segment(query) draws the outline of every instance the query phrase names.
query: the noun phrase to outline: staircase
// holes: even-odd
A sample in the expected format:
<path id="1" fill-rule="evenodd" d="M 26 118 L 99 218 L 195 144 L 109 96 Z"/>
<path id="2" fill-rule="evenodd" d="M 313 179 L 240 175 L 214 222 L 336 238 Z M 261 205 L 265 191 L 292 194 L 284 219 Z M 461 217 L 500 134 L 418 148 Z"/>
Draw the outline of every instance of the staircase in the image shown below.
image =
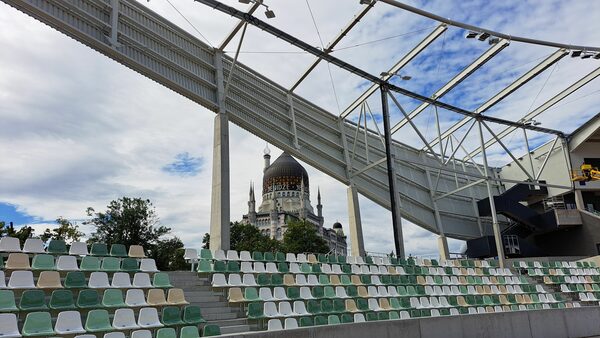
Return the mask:
<path id="1" fill-rule="evenodd" d="M 175 271 L 177 272 L 168 272 L 173 286 L 179 288 L 183 289 L 187 301 L 192 305 L 200 306 L 203 317 L 208 323 L 218 325 L 221 329 L 222 334 L 226 334 L 246 332 L 256 330 L 256 326 L 249 323 L 245 315 L 243 307 L 234 306 L 229 304 L 225 295 L 221 292 L 213 290 L 208 279 L 198 277 L 197 273 L 193 272 Z"/>

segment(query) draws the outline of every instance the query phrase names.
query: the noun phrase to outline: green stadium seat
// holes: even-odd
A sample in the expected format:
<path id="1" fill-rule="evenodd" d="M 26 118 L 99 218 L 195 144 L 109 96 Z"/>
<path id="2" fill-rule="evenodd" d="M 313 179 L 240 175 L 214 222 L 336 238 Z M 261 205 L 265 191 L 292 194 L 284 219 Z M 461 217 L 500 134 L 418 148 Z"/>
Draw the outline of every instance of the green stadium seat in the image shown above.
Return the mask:
<path id="1" fill-rule="evenodd" d="M 43 290 L 26 290 L 21 294 L 19 305 L 19 309 L 23 311 L 38 311 L 47 310 L 48 308 L 46 303 L 45 294 Z"/>
<path id="2" fill-rule="evenodd" d="M 107 272 L 115 272 L 120 271 L 120 264 L 121 266 L 120 258 L 112 257 L 106 257 L 102 259 L 101 270 Z"/>
<path id="3" fill-rule="evenodd" d="M 88 332 L 101 332 L 113 330 L 111 323 L 110 325 L 109 315 L 108 311 L 103 309 L 95 309 L 88 312 L 85 324 L 85 330 Z"/>
<path id="4" fill-rule="evenodd" d="M 341 323 L 340 318 L 336 315 L 329 315 L 327 318 L 327 324 L 330 325 L 336 325 Z"/>
<path id="5" fill-rule="evenodd" d="M 261 261 L 269 262 L 273 262 L 275 261 L 275 257 L 274 253 L 270 252 L 265 252 L 263 255 L 263 260 Z"/>
<path id="6" fill-rule="evenodd" d="M 300 266 L 300 271 L 305 274 L 307 274 L 312 273 L 312 269 L 310 264 L 306 263 L 302 263 Z"/>
<path id="7" fill-rule="evenodd" d="M 312 264 L 311 269 L 312 273 L 318 274 L 322 273 L 321 266 L 320 264 L 314 263 L 316 264 Z"/>
<path id="8" fill-rule="evenodd" d="M 54 290 L 51 295 L 49 303 L 49 308 L 53 310 L 63 311 L 64 310 L 72 310 L 76 308 L 74 301 L 73 291 L 69 290 Z"/>
<path id="9" fill-rule="evenodd" d="M 318 315 L 314 317 L 314 325 L 317 326 L 328 325 L 328 321 L 326 316 L 320 315 Z"/>
<path id="10" fill-rule="evenodd" d="M 123 258 L 121 261 L 121 265 L 120 270 L 124 272 L 135 272 L 139 271 L 138 260 L 134 258 Z"/>
<path id="11" fill-rule="evenodd" d="M 125 307 L 127 306 L 124 301 L 124 298 L 122 290 L 118 289 L 107 289 L 106 291 L 105 289 L 102 299 L 102 306 L 108 308 L 116 308 Z"/>
<path id="12" fill-rule="evenodd" d="M 84 256 L 81 261 L 80 266 L 80 270 L 83 271 L 99 271 L 101 266 L 101 261 L 96 257 L 88 256 Z"/>
<path id="13" fill-rule="evenodd" d="M 287 297 L 291 300 L 296 300 L 300 299 L 300 291 L 298 287 L 288 287 L 286 291 L 286 293 Z"/>
<path id="14" fill-rule="evenodd" d="M 350 297 L 354 298 L 358 296 L 358 294 L 357 287 L 353 285 L 350 285 L 346 287 L 346 294 Z"/>
<path id="15" fill-rule="evenodd" d="M 33 258 L 32 262 L 32 266 L 31 266 L 33 270 L 55 270 L 56 268 L 55 263 L 54 256 L 49 254 L 36 254 Z"/>
<path id="16" fill-rule="evenodd" d="M 14 292 L 11 290 L 0 290 L 0 312 L 9 312 L 18 311 L 18 308 L 16 306 Z"/>
<path id="17" fill-rule="evenodd" d="M 196 325 L 207 322 L 203 318 L 201 314 L 201 310 L 199 306 L 189 305 L 184 308 L 183 317 L 183 322 L 186 324 L 192 325 Z"/>
<path id="18" fill-rule="evenodd" d="M 181 312 L 179 308 L 180 307 L 170 306 L 169 306 L 162 308 L 161 321 L 165 326 L 173 326 L 180 325 L 184 324 L 181 317 Z"/>
<path id="19" fill-rule="evenodd" d="M 226 268 L 226 272 L 233 273 L 239 273 L 240 271 L 240 266 L 238 262 L 236 261 L 228 261 L 227 264 Z"/>
<path id="20" fill-rule="evenodd" d="M 286 257 L 285 253 L 281 252 L 276 252 L 275 255 L 275 261 L 278 262 L 285 262 Z"/>
<path id="21" fill-rule="evenodd" d="M 324 297 L 327 298 L 332 298 L 330 299 L 336 298 L 335 289 L 331 286 L 325 286 L 324 289 Z"/>
<path id="22" fill-rule="evenodd" d="M 197 271 L 200 273 L 209 273 L 213 272 L 213 269 L 210 261 L 208 260 L 201 260 L 198 262 Z"/>
<path id="23" fill-rule="evenodd" d="M 72 272 L 68 272 L 65 278 L 64 285 L 65 288 L 72 288 L 76 289 L 81 288 L 87 288 L 87 285 L 84 273 L 79 271 L 70 271 Z"/>
<path id="24" fill-rule="evenodd" d="M 330 285 L 330 280 L 328 275 L 322 274 L 318 276 L 319 284 L 322 285 Z"/>
<path id="25" fill-rule="evenodd" d="M 343 314 L 342 313 L 340 317 L 341 323 L 352 323 L 354 322 L 353 318 L 350 314 L 346 313 Z"/>
<path id="26" fill-rule="evenodd" d="M 262 302 L 253 302 L 248 304 L 247 317 L 250 319 L 261 319 L 265 317 L 264 315 L 263 306 Z"/>
<path id="27" fill-rule="evenodd" d="M 108 256 L 108 249 L 106 244 L 102 243 L 93 243 L 91 247 L 90 254 L 90 255 L 95 256 Z"/>
<path id="28" fill-rule="evenodd" d="M 198 338 L 200 337 L 198 329 L 198 327 L 194 326 L 186 326 L 182 328 L 181 329 L 181 330 L 179 338 Z M 220 335 L 220 330 L 217 332 L 214 328 L 212 329 L 216 335 Z M 211 331 L 207 333 L 211 334 Z M 217 328 L 218 330 L 218 325 Z"/>
<path id="29" fill-rule="evenodd" d="M 264 261 L 264 257 L 262 252 L 252 252 L 252 259 L 255 261 Z"/>
<path id="30" fill-rule="evenodd" d="M 170 281 L 169 274 L 162 272 L 159 273 L 155 273 L 153 277 L 153 286 L 156 288 L 172 288 L 173 286 Z"/>
<path id="31" fill-rule="evenodd" d="M 365 317 L 366 321 L 376 321 L 378 320 L 378 316 L 376 312 L 374 312 L 370 311 L 372 312 L 367 312 L 365 313 Z"/>
<path id="32" fill-rule="evenodd" d="M 377 320 L 388 320 L 390 319 L 389 315 L 389 312 L 383 311 L 377 313 Z"/>
<path id="33" fill-rule="evenodd" d="M 315 325 L 314 322 L 313 318 L 309 317 L 301 317 L 299 320 L 299 327 L 310 327 Z"/>
<path id="34" fill-rule="evenodd" d="M 333 313 L 333 304 L 332 300 L 326 299 L 323 300 L 322 299 L 320 303 L 321 313 L 325 314 L 332 313 Z"/>
<path id="35" fill-rule="evenodd" d="M 83 309 L 96 308 L 100 306 L 100 298 L 97 290 L 85 289 L 87 290 L 81 290 L 78 295 L 76 303 L 77 307 Z"/>
<path id="36" fill-rule="evenodd" d="M 257 284 L 260 286 L 267 286 L 271 285 L 271 276 L 267 274 L 263 273 L 257 275 Z"/>
<path id="37" fill-rule="evenodd" d="M 217 272 L 221 273 L 226 272 L 227 268 L 227 265 L 225 261 L 215 261 L 213 264 L 213 272 Z"/>
<path id="38" fill-rule="evenodd" d="M 51 254 L 68 254 L 66 243 L 64 240 L 51 240 L 48 245 L 47 252 Z"/>
<path id="39" fill-rule="evenodd" d="M 244 299 L 248 302 L 259 301 L 260 299 L 258 292 L 256 288 L 245 288 L 244 291 Z"/>
<path id="40" fill-rule="evenodd" d="M 213 258 L 213 257 L 212 253 L 210 249 L 201 249 L 199 255 L 200 259 L 205 260 L 212 260 Z"/>
<path id="41" fill-rule="evenodd" d="M 202 331 L 202 336 L 204 337 L 213 336 L 217 336 L 221 335 L 220 327 L 216 325 L 212 324 L 211 324 L 204 326 L 204 327 Z"/>
<path id="42" fill-rule="evenodd" d="M 343 299 L 333 299 L 333 312 L 336 313 L 341 313 L 345 312 L 345 303 Z"/>
<path id="43" fill-rule="evenodd" d="M 319 286 L 316 286 L 312 288 L 312 293 L 313 297 L 318 299 L 323 298 L 324 298 L 324 291 L 323 287 Z"/>
<path id="44" fill-rule="evenodd" d="M 283 262 L 279 262 L 277 266 L 278 266 L 278 271 L 281 273 L 288 273 L 289 271 L 289 267 L 287 263 Z"/>
<path id="45" fill-rule="evenodd" d="M 282 286 L 283 284 L 283 276 L 279 274 L 272 274 L 271 277 L 271 284 L 269 285 L 276 286 Z"/>
<path id="46" fill-rule="evenodd" d="M 357 298 L 356 301 L 356 303 L 358 310 L 363 312 L 369 310 L 368 301 L 366 298 Z"/>
<path id="47" fill-rule="evenodd" d="M 177 334 L 174 328 L 162 328 L 158 330 L 156 334 L 156 338 L 177 338 Z M 197 332 L 197 327 L 196 329 L 196 334 Z"/>
<path id="48" fill-rule="evenodd" d="M 318 314 L 322 312 L 321 305 L 322 304 L 318 301 L 316 300 L 308 300 L 306 304 L 307 306 L 307 311 L 312 314 Z"/>
<path id="49" fill-rule="evenodd" d="M 24 324 L 23 323 L 22 335 L 26 337 L 37 336 L 43 336 L 48 337 L 54 335 L 55 333 L 52 327 L 52 322 L 50 313 L 46 312 L 32 312 L 27 314 Z"/>
<path id="50" fill-rule="evenodd" d="M 125 245 L 121 244 L 112 244 L 110 248 L 110 256 L 117 257 L 126 257 L 128 256 L 127 251 Z"/>

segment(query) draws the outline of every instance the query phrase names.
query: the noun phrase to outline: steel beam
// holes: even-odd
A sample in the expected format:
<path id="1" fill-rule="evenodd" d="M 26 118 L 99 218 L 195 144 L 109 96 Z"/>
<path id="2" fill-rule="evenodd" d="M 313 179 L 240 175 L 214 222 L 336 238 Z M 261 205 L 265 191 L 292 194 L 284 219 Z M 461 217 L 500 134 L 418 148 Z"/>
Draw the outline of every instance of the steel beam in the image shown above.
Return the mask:
<path id="1" fill-rule="evenodd" d="M 432 99 L 437 100 L 443 96 L 482 66 L 510 44 L 508 40 L 503 39 L 491 47 L 473 62 L 465 68 L 439 89 L 431 96 Z M 408 118 L 414 118 L 430 106 L 430 103 L 424 102 L 407 115 L 409 117 L 403 119 L 394 126 L 390 131 L 394 133 L 408 123 Z M 427 147 L 429 145 L 425 142 Z"/>
<path id="2" fill-rule="evenodd" d="M 218 48 L 219 50 L 223 51 L 239 31 L 246 23 L 244 20 L 239 20 L 235 27 L 232 30 L 227 36 L 221 43 Z M 256 1 L 250 7 L 247 12 L 247 13 L 251 15 L 252 14 L 260 7 L 261 3 L 262 2 Z"/>
<path id="3" fill-rule="evenodd" d="M 568 54 L 568 51 L 564 49 L 559 49 L 547 58 L 524 74 L 508 86 L 499 92 L 475 110 L 475 113 L 480 114 L 486 111 L 524 85 L 541 73 L 556 63 Z M 430 144 L 432 147 L 438 143 L 442 139 L 457 131 L 471 120 L 470 116 L 464 118 L 443 132 L 440 138 L 434 139 Z"/>
<path id="4" fill-rule="evenodd" d="M 556 104 L 591 81 L 600 76 L 600 66 L 555 96 L 524 116 L 520 121 L 525 122 L 531 120 L 544 112 Z M 509 135 L 514 131 L 520 127 L 516 126 L 509 126 L 497 134 L 498 139 L 501 139 Z M 491 139 L 485 142 L 484 148 L 488 148 L 498 142 L 494 139 Z M 475 156 L 481 152 L 482 148 L 480 147 L 470 152 L 469 156 Z M 560 137 L 564 136 L 559 134 Z"/>
<path id="5" fill-rule="evenodd" d="M 331 53 L 336 45 L 344 38 L 367 13 L 369 11 L 374 7 L 375 2 L 370 2 L 357 13 L 353 18 L 334 38 L 325 48 L 324 51 L 327 53 Z M 294 91 L 316 67 L 322 59 L 317 57 L 313 62 L 303 73 L 295 83 L 291 86 L 290 91 Z"/>
<path id="6" fill-rule="evenodd" d="M 429 45 L 445 32 L 448 27 L 444 24 L 440 24 L 414 48 L 386 72 L 388 74 L 382 77 L 383 80 L 387 81 L 395 74 L 417 56 L 421 52 L 426 49 Z M 339 115 L 343 118 L 347 116 L 363 102 L 369 98 L 379 87 L 377 84 L 373 84 L 349 106 Z"/>

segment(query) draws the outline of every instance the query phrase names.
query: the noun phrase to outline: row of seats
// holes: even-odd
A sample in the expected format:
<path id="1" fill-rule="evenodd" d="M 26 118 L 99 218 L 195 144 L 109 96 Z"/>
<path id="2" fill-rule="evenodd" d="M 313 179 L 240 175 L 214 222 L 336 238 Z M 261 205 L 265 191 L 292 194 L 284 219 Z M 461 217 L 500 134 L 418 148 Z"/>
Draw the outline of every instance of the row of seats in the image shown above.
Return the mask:
<path id="1" fill-rule="evenodd" d="M 248 318 L 253 319 L 288 317 L 295 317 L 328 314 L 360 313 L 399 310 L 411 311 L 416 310 L 433 310 L 442 311 L 450 314 L 450 310 L 454 309 L 457 313 L 468 313 L 468 308 L 487 307 L 493 308 L 498 307 L 498 311 L 494 310 L 490 312 L 502 312 L 520 310 L 522 305 L 525 309 L 545 309 L 567 307 L 580 307 L 579 303 L 549 302 L 543 302 L 538 299 L 524 299 L 512 301 L 506 299 L 500 300 L 489 297 L 466 299 L 459 297 L 455 298 L 435 297 L 413 297 L 409 300 L 396 298 L 364 299 L 307 301 L 295 301 L 291 303 L 286 301 L 277 303 L 273 302 L 265 302 L 249 303 L 247 312 Z"/>
<path id="2" fill-rule="evenodd" d="M 197 250 L 189 248 L 185 250 L 184 258 L 192 262 L 200 260 L 214 260 L 241 261 L 285 262 L 296 263 L 319 263 L 342 264 L 356 264 L 360 265 L 364 264 L 412 266 L 416 265 L 429 267 L 430 266 L 467 267 L 475 268 L 476 267 L 498 267 L 497 261 L 467 260 L 448 260 L 441 265 L 435 260 L 423 259 L 417 258 L 399 259 L 392 257 L 369 257 L 341 256 L 321 254 L 303 254 L 262 252 L 256 252 L 242 251 L 238 252 L 234 250 L 217 250 L 213 251 L 206 249 Z"/>
<path id="3" fill-rule="evenodd" d="M 59 312 L 53 327 L 50 312 L 32 312 L 28 313 L 23 324 L 22 331 L 19 332 L 16 314 L 0 314 L 0 337 L 21 337 L 21 332 L 23 336 L 32 336 L 71 335 L 83 333 L 93 333 L 120 330 L 135 330 L 141 328 L 158 328 L 166 326 L 191 325 L 195 326 L 205 322 L 200 316 L 199 310 L 186 308 L 182 313 L 178 307 L 163 307 L 160 318 L 157 308 L 146 307 L 139 310 L 137 320 L 133 309 L 124 308 L 116 310 L 111 321 L 109 313 L 106 309 L 95 309 L 88 312 L 84 324 L 79 311 L 64 311 Z"/>
<path id="4" fill-rule="evenodd" d="M 600 283 L 600 276 L 543 276 L 543 280 L 545 284 L 593 284 Z"/>
<path id="5" fill-rule="evenodd" d="M 540 268 L 530 268 L 527 272 L 528 275 L 535 276 L 567 276 L 565 277 L 574 276 L 585 276 L 600 277 L 600 270 L 596 268 L 559 268 L 555 269 L 551 268 L 545 269 L 547 268 L 538 269 Z"/>
<path id="6" fill-rule="evenodd" d="M 276 287 L 272 289 L 267 287 L 262 287 L 258 289 L 251 287 L 246 287 L 243 292 L 239 287 L 229 289 L 228 294 L 228 298 L 230 302 L 235 302 L 244 301 L 248 302 L 257 300 L 268 301 L 274 300 L 317 299 L 324 298 L 337 299 L 353 298 L 360 297 L 364 298 L 371 297 L 401 297 L 427 295 L 428 296 L 456 296 L 479 295 L 506 295 L 547 293 L 546 291 L 533 285 L 528 285 L 526 291 L 521 289 L 516 290 L 512 289 L 507 290 L 478 288 L 461 289 L 427 288 L 418 289 L 411 287 L 378 286 L 380 287 L 370 286 L 367 288 L 363 286 L 350 286 L 344 287 L 340 286 L 334 287 L 330 286 L 300 287 Z"/>
<path id="7" fill-rule="evenodd" d="M 186 326 L 181 328 L 178 336 L 175 328 L 161 328 L 156 331 L 156 338 L 197 338 L 201 337 L 196 326 Z M 221 335 L 220 328 L 216 325 L 205 325 L 202 330 L 202 337 L 215 336 Z M 131 333 L 130 338 L 154 338 L 151 330 L 136 330 Z M 125 333 L 121 332 L 111 332 L 103 335 L 103 338 L 126 338 Z M 76 335 L 74 338 L 96 338 L 96 335 L 90 334 Z"/>
<path id="8" fill-rule="evenodd" d="M 151 283 L 150 274 L 142 272 L 135 273 L 132 282 L 128 273 L 120 272 L 114 273 L 110 283 L 107 272 L 92 272 L 87 283 L 84 272 L 77 271 L 68 272 L 62 284 L 61 277 L 58 271 L 41 271 L 36 283 L 32 271 L 24 271 L 18 270 L 11 273 L 8 284 L 6 282 L 4 271 L 0 271 L 0 289 L 6 288 L 13 289 L 26 289 L 39 288 L 43 289 L 68 288 L 127 288 L 131 287 L 140 288 L 168 288 L 172 287 L 169 277 L 167 273 L 155 273 Z"/>
<path id="9" fill-rule="evenodd" d="M 319 275 L 287 274 L 283 275 L 279 274 L 258 274 L 255 279 L 255 274 L 242 274 L 232 273 L 227 275 L 220 273 L 213 273 L 211 282 L 213 287 L 221 288 L 241 286 L 279 286 L 283 285 L 287 286 L 346 285 L 372 285 L 376 286 L 383 285 L 392 285 L 396 286 L 403 285 L 440 286 L 495 286 L 499 287 L 506 286 L 514 286 L 515 288 L 521 285 L 529 285 L 524 278 L 512 277 L 500 278 L 476 277 L 453 277 L 409 276 L 343 275 Z"/>
<path id="10" fill-rule="evenodd" d="M 417 266 L 402 267 L 370 266 L 364 265 L 348 264 L 340 265 L 336 264 L 330 265 L 326 263 L 322 264 L 295 263 L 273 262 L 248 262 L 244 261 L 240 263 L 236 261 L 217 261 L 199 260 L 197 271 L 201 273 L 225 272 L 264 273 L 304 273 L 345 274 L 368 275 L 416 275 L 447 276 L 451 275 L 458 276 L 513 276 L 512 272 L 508 269 L 482 268 L 421 267 Z"/>
<path id="11" fill-rule="evenodd" d="M 138 245 L 131 245 L 128 252 L 126 246 L 121 244 L 115 244 L 111 245 L 109 250 L 107 245 L 103 243 L 93 243 L 88 252 L 88 245 L 84 242 L 73 242 L 67 247 L 65 240 L 51 240 L 46 249 L 44 242 L 38 238 L 30 238 L 26 240 L 22 248 L 21 248 L 19 239 L 12 237 L 2 237 L 0 240 L 0 252 L 12 252 L 37 253 L 64 254 L 85 256 L 89 255 L 96 256 L 108 256 L 121 257 L 146 258 L 143 247 Z"/>
<path id="12" fill-rule="evenodd" d="M 78 265 L 77 257 L 64 255 L 55 260 L 55 256 L 48 254 L 36 254 L 32 259 L 30 264 L 29 254 L 19 253 L 10 253 L 3 269 L 12 270 L 36 270 L 81 271 L 107 271 L 111 272 L 118 271 L 135 272 L 139 271 L 146 272 L 158 272 L 155 260 L 147 258 L 138 259 L 136 258 L 127 258 L 107 257 L 101 258 L 93 256 L 84 256 Z M 0 259 L 1 266 L 3 259 Z"/>
<path id="13" fill-rule="evenodd" d="M 182 289 L 173 288 L 167 290 L 167 297 L 163 289 L 149 289 L 146 295 L 142 289 L 130 289 L 126 291 L 126 297 L 123 296 L 123 290 L 117 289 L 108 289 L 104 290 L 102 298 L 97 290 L 89 289 L 83 289 L 75 295 L 72 290 L 53 290 L 47 303 L 46 293 L 42 290 L 26 290 L 19 296 L 18 306 L 14 292 L 11 290 L 0 290 L 0 312 L 33 311 L 50 310 L 70 310 L 78 308 L 82 309 L 101 308 L 138 307 L 149 306 L 185 305 L 189 304 L 186 300 Z"/>
<path id="14" fill-rule="evenodd" d="M 582 261 L 578 262 L 556 261 L 543 262 L 535 261 L 531 262 L 531 261 L 526 262 L 524 261 L 516 261 L 512 263 L 514 268 L 520 268 L 525 269 L 536 268 L 540 269 L 547 268 L 547 269 L 552 268 L 596 268 L 596 263 L 592 262 Z"/>
<path id="15" fill-rule="evenodd" d="M 572 292 L 600 292 L 600 285 L 595 283 L 593 284 L 586 283 L 584 284 L 561 284 L 560 287 L 561 292 L 569 293 Z"/>

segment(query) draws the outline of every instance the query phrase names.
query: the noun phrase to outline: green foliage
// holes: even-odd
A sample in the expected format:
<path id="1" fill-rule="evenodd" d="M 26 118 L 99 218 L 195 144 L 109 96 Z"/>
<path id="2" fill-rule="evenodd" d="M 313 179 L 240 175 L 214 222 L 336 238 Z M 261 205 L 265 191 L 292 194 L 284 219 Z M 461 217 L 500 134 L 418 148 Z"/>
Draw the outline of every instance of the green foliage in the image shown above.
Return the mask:
<path id="1" fill-rule="evenodd" d="M 205 233 L 202 239 L 202 248 L 205 249 L 209 249 L 210 247 L 210 235 L 209 233 Z"/>
<path id="2" fill-rule="evenodd" d="M 186 270 L 190 270 L 190 265 L 185 262 L 184 257 L 184 244 L 177 236 L 169 239 L 160 240 L 151 252 L 150 257 L 154 259 L 157 265 L 157 268 L 162 271 Z"/>
<path id="3" fill-rule="evenodd" d="M 16 230 L 11 222 L 8 226 L 4 221 L 0 221 L 0 236 L 8 236 L 18 238 L 22 247 L 26 239 L 31 238 L 34 234 L 34 229 L 29 226 L 24 226 Z"/>
<path id="4" fill-rule="evenodd" d="M 47 228 L 44 233 L 40 236 L 43 241 L 46 241 L 50 239 L 55 240 L 63 240 L 69 242 L 75 241 L 79 241 L 85 234 L 79 230 L 79 226 L 75 223 L 71 222 L 63 217 L 56 218 L 56 222 L 60 226 L 51 230 Z"/>
<path id="5" fill-rule="evenodd" d="M 168 234 L 171 229 L 167 227 L 159 225 L 159 220 L 154 207 L 150 201 L 146 199 L 123 197 L 119 199 L 111 201 L 105 212 L 97 212 L 91 207 L 87 209 L 87 214 L 93 218 L 83 224 L 95 225 L 96 231 L 90 235 L 89 241 L 94 242 L 102 242 L 110 245 L 114 243 L 123 244 L 127 246 L 134 245 L 141 245 L 148 247 L 156 245 L 161 236 Z"/>
<path id="6" fill-rule="evenodd" d="M 250 251 L 271 252 L 280 251 L 281 247 L 281 243 L 279 241 L 272 239 L 268 236 L 261 233 L 259 229 L 255 226 L 238 222 L 231 223 L 230 234 L 230 246 L 233 250 L 242 251 Z"/>
<path id="7" fill-rule="evenodd" d="M 306 252 L 313 253 L 328 253 L 329 249 L 325 240 L 320 236 L 317 233 L 315 225 L 305 221 L 290 221 L 287 225 L 287 229 L 283 237 L 283 251 L 291 253 L 302 253 Z"/>

